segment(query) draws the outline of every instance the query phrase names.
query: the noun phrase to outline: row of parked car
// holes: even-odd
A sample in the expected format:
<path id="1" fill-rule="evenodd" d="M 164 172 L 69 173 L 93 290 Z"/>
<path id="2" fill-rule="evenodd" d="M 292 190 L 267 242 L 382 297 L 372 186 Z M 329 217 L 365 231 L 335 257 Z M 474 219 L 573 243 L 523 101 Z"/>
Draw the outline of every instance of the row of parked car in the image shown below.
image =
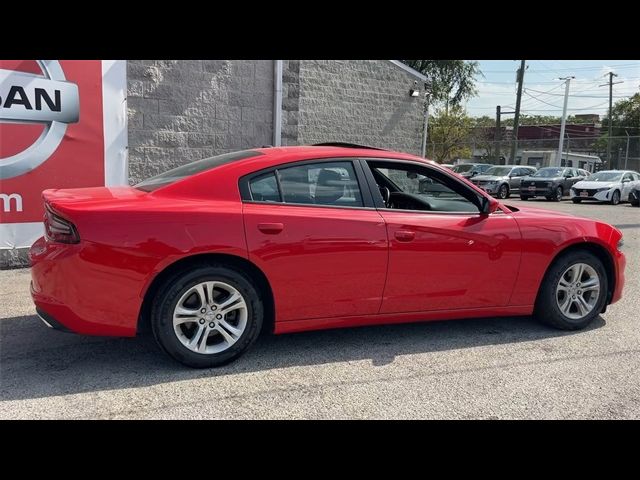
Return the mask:
<path id="1" fill-rule="evenodd" d="M 592 200 L 609 203 L 616 205 L 621 202 L 628 201 L 635 206 L 640 206 L 640 173 L 628 170 L 606 170 L 591 174 L 583 169 L 568 167 L 546 167 L 539 169 L 533 166 L 511 165 L 494 165 L 478 163 L 467 163 L 454 166 L 445 166 L 501 200 L 508 198 L 513 194 L 518 194 L 522 200 L 543 196 L 552 201 L 560 201 L 568 195 L 575 204 L 585 200 Z"/>

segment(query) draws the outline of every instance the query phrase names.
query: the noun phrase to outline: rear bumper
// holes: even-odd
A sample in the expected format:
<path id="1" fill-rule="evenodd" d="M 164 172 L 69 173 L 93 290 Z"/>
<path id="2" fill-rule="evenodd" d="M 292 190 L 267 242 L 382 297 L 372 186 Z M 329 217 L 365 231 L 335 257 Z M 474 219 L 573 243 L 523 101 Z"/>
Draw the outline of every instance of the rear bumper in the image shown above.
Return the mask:
<path id="1" fill-rule="evenodd" d="M 36 308 L 36 312 L 38 316 L 45 325 L 50 328 L 68 333 L 73 333 L 69 329 L 50 315 L 38 308 Z"/>
<path id="2" fill-rule="evenodd" d="M 108 336 L 132 336 L 136 335 L 138 314 L 140 310 L 141 299 L 135 295 L 141 288 L 141 282 L 133 280 L 131 272 L 116 270 L 107 265 L 99 265 L 93 257 L 95 247 L 87 244 L 56 244 L 41 238 L 34 243 L 29 251 L 32 278 L 30 290 L 38 315 L 51 328 L 87 335 Z"/>

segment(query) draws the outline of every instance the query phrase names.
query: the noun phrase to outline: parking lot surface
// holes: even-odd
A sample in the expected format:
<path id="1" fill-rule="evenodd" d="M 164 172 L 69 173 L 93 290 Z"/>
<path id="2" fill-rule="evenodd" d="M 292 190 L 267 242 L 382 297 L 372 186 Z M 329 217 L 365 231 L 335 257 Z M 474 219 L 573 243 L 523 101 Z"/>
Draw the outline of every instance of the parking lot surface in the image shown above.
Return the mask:
<path id="1" fill-rule="evenodd" d="M 477 319 L 314 332 L 261 338 L 253 348 L 233 364 L 213 370 L 191 370 L 176 363 L 159 351 L 151 337 L 124 339 L 85 337 L 49 330 L 37 319 L 29 294 L 29 269 L 0 271 L 0 418 L 149 418 L 220 419 L 310 418 L 461 419 L 523 419 L 640 418 L 640 209 L 622 205 L 555 203 L 539 200 L 525 202 L 511 198 L 504 203 L 557 210 L 611 222 L 623 231 L 627 258 L 626 283 L 623 300 L 613 305 L 584 332 L 555 331 L 528 318 Z"/>

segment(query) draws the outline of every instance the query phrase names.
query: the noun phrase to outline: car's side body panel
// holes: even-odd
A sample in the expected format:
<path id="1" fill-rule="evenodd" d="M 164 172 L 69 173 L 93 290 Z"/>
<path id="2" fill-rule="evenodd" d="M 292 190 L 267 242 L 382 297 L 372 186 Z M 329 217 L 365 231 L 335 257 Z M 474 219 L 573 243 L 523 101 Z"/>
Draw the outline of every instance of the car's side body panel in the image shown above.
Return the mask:
<path id="1" fill-rule="evenodd" d="M 381 212 L 387 224 L 390 245 L 388 274 L 381 313 L 407 312 L 441 310 L 453 306 L 462 309 L 506 306 L 517 274 L 522 248 L 520 233 L 512 216 L 499 212 L 491 215 L 469 214 L 446 214 L 385 210 Z M 406 231 L 414 232 L 415 236 L 411 241 L 403 241 L 401 233 Z"/>
<path id="2" fill-rule="evenodd" d="M 355 209 L 312 206 L 276 205 L 261 203 L 244 203 L 244 218 L 249 258 L 268 277 L 274 296 L 277 322 L 315 318 L 373 314 L 378 313 L 387 270 L 388 244 L 384 221 L 375 209 Z M 275 223 L 282 227 L 281 231 L 260 230 L 260 226 Z"/>
<path id="3" fill-rule="evenodd" d="M 79 319 L 68 326 L 80 333 L 107 335 L 135 335 L 138 317 L 144 296 L 153 278 L 170 264 L 188 256 L 204 253 L 222 253 L 247 258 L 243 221 L 239 202 L 218 202 L 206 203 L 163 196 L 141 196 L 134 200 L 113 199 L 100 205 L 95 203 L 90 207 L 79 201 L 65 201 L 66 191 L 44 193 L 48 201 L 59 213 L 74 221 L 82 241 L 75 245 L 62 245 L 40 239 L 30 250 L 34 293 L 42 303 L 63 305 L 72 310 L 61 317 Z M 78 197 L 89 194 L 78 189 L 73 191 Z M 114 189 L 115 195 L 122 195 L 121 189 Z"/>
<path id="4" fill-rule="evenodd" d="M 523 255 L 510 303 L 512 305 L 523 305 L 534 304 L 540 284 L 547 270 L 553 259 L 566 248 L 588 242 L 604 248 L 609 254 L 614 263 L 616 283 L 613 297 L 615 302 L 620 296 L 624 281 L 623 271 L 624 267 L 624 258 L 616 246 L 621 237 L 619 231 L 607 224 L 574 217 L 568 215 L 541 209 L 529 208 L 525 211 L 515 212 L 513 215 L 521 231 L 523 240 Z"/>

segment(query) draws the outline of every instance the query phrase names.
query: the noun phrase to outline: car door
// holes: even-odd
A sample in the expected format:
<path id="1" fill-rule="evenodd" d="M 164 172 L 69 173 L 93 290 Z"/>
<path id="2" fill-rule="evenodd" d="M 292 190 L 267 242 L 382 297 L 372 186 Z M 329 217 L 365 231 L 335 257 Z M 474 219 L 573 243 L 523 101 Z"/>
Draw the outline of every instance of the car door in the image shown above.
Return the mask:
<path id="1" fill-rule="evenodd" d="M 629 194 L 633 188 L 638 182 L 635 181 L 636 178 L 634 174 L 628 172 L 623 175 L 622 180 L 621 187 L 622 185 L 621 200 L 624 201 L 628 201 Z"/>
<path id="2" fill-rule="evenodd" d="M 379 211 L 386 223 L 389 241 L 389 257 L 388 272 L 380 313 L 414 312 L 503 306 L 508 304 L 517 275 L 521 252 L 520 232 L 513 216 L 500 211 L 489 215 L 481 214 L 478 203 L 482 196 L 462 182 L 428 166 L 415 162 L 366 160 L 365 165 L 374 198 L 378 203 Z M 379 192 L 391 189 L 389 200 L 385 202 Z M 438 184 L 439 188 L 432 188 L 432 184 Z"/>
<path id="3" fill-rule="evenodd" d="M 577 183 L 580 179 L 577 174 L 576 170 L 572 168 L 568 168 L 563 171 L 563 180 L 562 184 L 565 194 L 569 192 L 574 183 Z"/>
<path id="4" fill-rule="evenodd" d="M 265 273 L 273 292 L 278 321 L 285 321 L 357 315 L 376 314 L 379 308 L 385 281 L 388 256 L 388 242 L 384 220 L 374 207 L 368 187 L 360 188 L 364 179 L 360 165 L 349 159 L 331 159 L 290 164 L 249 175 L 239 180 L 243 201 L 243 214 L 249 259 Z"/>
<path id="5" fill-rule="evenodd" d="M 520 189 L 520 183 L 522 179 L 529 171 L 519 167 L 513 169 L 510 175 L 509 181 L 510 187 L 511 192 L 518 192 Z"/>

